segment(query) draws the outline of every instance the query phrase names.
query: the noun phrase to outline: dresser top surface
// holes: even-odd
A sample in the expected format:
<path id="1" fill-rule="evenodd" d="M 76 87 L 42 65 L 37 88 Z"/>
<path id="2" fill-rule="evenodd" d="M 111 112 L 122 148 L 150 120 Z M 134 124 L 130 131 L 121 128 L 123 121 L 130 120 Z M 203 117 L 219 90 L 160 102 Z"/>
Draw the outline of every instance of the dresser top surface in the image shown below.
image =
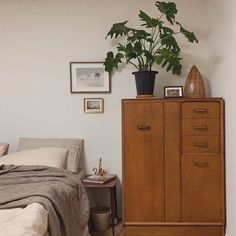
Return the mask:
<path id="1" fill-rule="evenodd" d="M 215 101 L 219 101 L 223 102 L 224 101 L 223 98 L 219 97 L 215 97 L 197 98 L 189 98 L 185 97 L 175 98 L 164 98 L 154 97 L 152 98 L 126 98 L 121 100 L 124 102 L 134 101 L 137 102 L 142 101 L 149 102 L 154 101 L 171 102 L 206 102 Z"/>

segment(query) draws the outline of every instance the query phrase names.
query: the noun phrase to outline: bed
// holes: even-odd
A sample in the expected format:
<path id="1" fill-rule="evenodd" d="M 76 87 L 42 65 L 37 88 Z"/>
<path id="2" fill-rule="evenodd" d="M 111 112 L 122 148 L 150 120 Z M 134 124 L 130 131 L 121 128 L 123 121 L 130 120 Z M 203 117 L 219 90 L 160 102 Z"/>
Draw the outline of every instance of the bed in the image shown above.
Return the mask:
<path id="1" fill-rule="evenodd" d="M 83 186 L 80 180 L 81 170 L 81 161 L 83 150 L 83 140 L 79 139 L 44 139 L 20 138 L 19 141 L 17 152 L 0 157 L 0 225 L 1 227 L 0 236 L 35 236 L 85 236 L 89 235 L 87 228 L 89 213 L 89 207 L 87 195 Z"/>

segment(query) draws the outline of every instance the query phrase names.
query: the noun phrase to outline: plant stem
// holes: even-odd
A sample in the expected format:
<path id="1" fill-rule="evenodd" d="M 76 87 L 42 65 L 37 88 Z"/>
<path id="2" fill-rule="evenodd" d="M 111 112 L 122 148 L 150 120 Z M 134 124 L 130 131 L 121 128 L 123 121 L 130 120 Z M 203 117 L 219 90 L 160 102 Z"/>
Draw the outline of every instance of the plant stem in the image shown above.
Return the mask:
<path id="1" fill-rule="evenodd" d="M 129 63 L 133 65 L 137 70 L 140 70 L 139 67 L 129 60 L 129 61 L 126 62 Z"/>
<path id="2" fill-rule="evenodd" d="M 165 13 L 162 13 L 160 17 L 157 19 L 159 20 L 163 17 Z"/>
<path id="3" fill-rule="evenodd" d="M 159 35 L 159 32 L 157 32 L 153 41 L 156 42 L 157 41 L 157 43 L 153 45 L 152 43 L 152 48 L 150 52 L 151 53 L 152 53 L 154 49 L 159 43 L 159 40 L 158 42 L 157 39 Z"/>
<path id="4" fill-rule="evenodd" d="M 137 58 L 139 66 L 139 70 L 141 70 L 143 66 L 143 62 L 142 64 L 143 60 L 141 56 L 138 56 Z"/>
<path id="5" fill-rule="evenodd" d="M 140 41 L 143 46 L 144 50 L 146 50 L 146 46 L 144 38 L 143 40 L 140 40 Z"/>
<path id="6" fill-rule="evenodd" d="M 156 33 L 157 26 L 153 29 L 152 27 L 151 38 L 152 42 L 150 42 L 149 48 L 149 52 L 153 51 L 152 50 L 152 46 L 154 41 L 155 43 L 154 37 Z M 156 37 L 155 36 L 155 38 L 156 38 Z"/>
<path id="7" fill-rule="evenodd" d="M 164 46 L 162 45 L 160 45 L 153 54 L 153 56 L 155 56 L 159 50 L 160 49 Z"/>
<path id="8" fill-rule="evenodd" d="M 154 51 L 154 49 L 161 41 L 162 40 L 174 35 L 181 33 L 180 30 L 179 32 L 175 32 L 172 34 L 166 36 L 158 40 L 154 46 L 153 49 Z"/>

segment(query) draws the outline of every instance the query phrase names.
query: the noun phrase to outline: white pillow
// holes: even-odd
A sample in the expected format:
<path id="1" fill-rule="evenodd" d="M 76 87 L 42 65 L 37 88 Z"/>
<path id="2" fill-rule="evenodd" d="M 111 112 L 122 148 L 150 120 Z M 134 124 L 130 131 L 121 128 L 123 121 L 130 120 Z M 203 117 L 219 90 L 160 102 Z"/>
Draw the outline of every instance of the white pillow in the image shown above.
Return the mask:
<path id="1" fill-rule="evenodd" d="M 4 146 L 0 146 L 0 156 L 3 156 L 5 152 L 5 147 Z"/>
<path id="2" fill-rule="evenodd" d="M 68 150 L 64 148 L 37 148 L 39 149 L 34 149 L 30 150 L 22 151 L 6 155 L 0 158 L 0 164 L 4 164 L 25 165 L 43 165 L 61 168 L 65 167 Z"/>
<path id="3" fill-rule="evenodd" d="M 8 144 L 6 143 L 0 143 L 0 157 L 6 154 L 6 153 L 8 149 Z"/>
<path id="4" fill-rule="evenodd" d="M 83 153 L 83 139 L 64 139 L 44 138 L 25 138 L 21 137 L 19 140 L 17 151 L 22 151 L 39 148 L 48 147 L 63 148 L 68 149 L 68 155 L 66 163 L 66 169 L 67 169 L 73 172 L 77 173 L 79 168 L 83 167 L 81 165 L 84 160 L 82 159 L 84 158 Z"/>

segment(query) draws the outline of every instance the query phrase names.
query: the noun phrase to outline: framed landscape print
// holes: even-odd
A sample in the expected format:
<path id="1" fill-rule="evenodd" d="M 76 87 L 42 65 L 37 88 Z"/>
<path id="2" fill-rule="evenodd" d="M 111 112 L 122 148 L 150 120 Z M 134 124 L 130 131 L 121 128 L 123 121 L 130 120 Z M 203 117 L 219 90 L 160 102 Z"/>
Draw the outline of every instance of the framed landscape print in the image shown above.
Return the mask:
<path id="1" fill-rule="evenodd" d="M 102 98 L 84 98 L 84 112 L 87 113 L 104 113 L 104 99 Z"/>
<path id="2" fill-rule="evenodd" d="M 165 86 L 164 89 L 164 97 L 167 98 L 174 98 L 183 97 L 183 87 L 181 86 Z"/>
<path id="3" fill-rule="evenodd" d="M 70 62 L 70 87 L 71 93 L 110 93 L 111 91 L 110 80 L 110 75 L 109 73 L 105 71 L 105 66 L 104 68 L 103 62 Z"/>

